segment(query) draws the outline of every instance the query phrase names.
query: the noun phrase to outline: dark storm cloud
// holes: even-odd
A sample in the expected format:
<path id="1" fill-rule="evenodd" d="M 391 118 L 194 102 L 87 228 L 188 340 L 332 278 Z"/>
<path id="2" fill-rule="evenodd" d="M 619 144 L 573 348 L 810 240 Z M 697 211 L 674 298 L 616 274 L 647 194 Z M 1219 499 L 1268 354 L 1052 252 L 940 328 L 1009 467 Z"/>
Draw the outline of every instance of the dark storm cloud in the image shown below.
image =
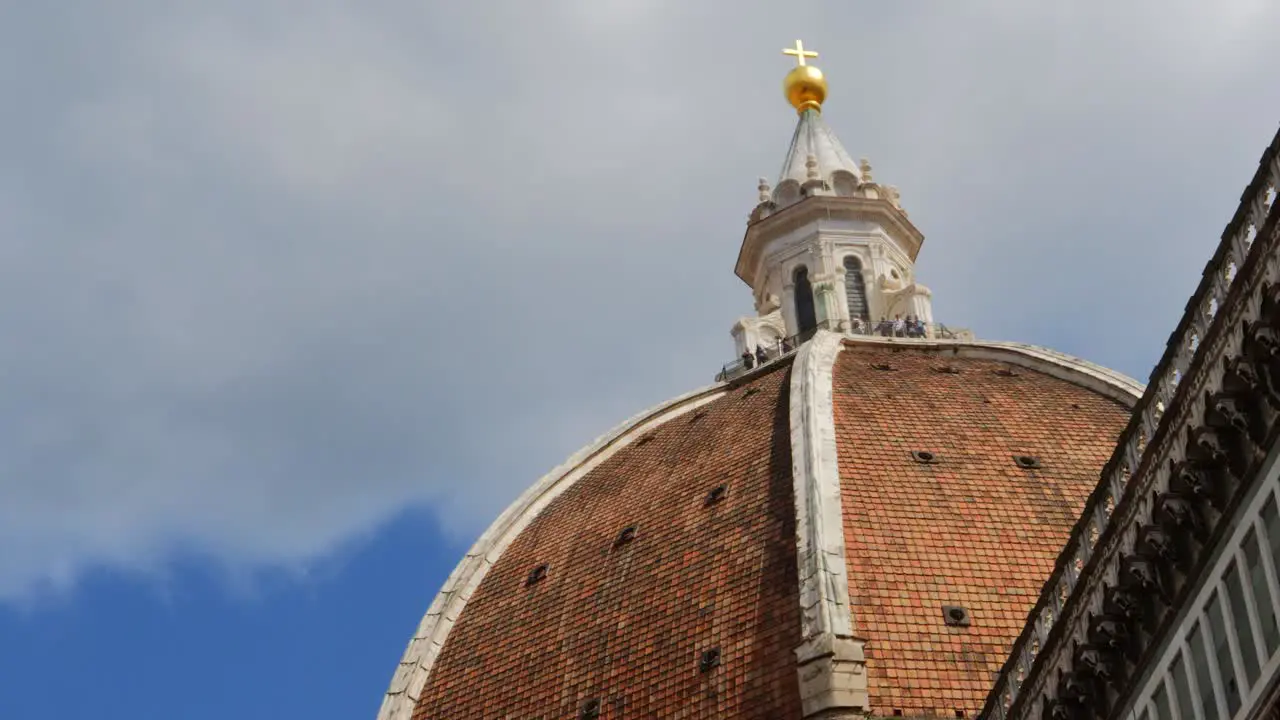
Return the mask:
<path id="1" fill-rule="evenodd" d="M 1280 57 L 1265 32 L 1279 17 L 1267 2 L 1161 3 L 1120 11 L 1102 3 L 1031 10 L 1025 3 L 897 3 L 874 11 L 841 4 L 611 2 L 482 4 L 225 2 L 198 10 L 151 2 L 28 4 L 0 21 L 0 335 L 0 424 L 0 597 L 68 584 L 94 563 L 151 572 L 177 547 L 194 547 L 233 566 L 294 565 L 316 559 L 407 507 L 429 507 L 460 540 L 469 539 L 516 493 L 574 449 L 635 410 L 708 381 L 730 352 L 728 325 L 751 304 L 731 270 L 758 176 L 775 173 L 795 119 L 777 91 L 787 61 L 777 51 L 798 36 L 817 49 L 833 87 L 827 117 L 854 156 L 870 156 L 880 182 L 896 184 L 926 240 L 919 277 L 935 291 L 935 314 L 987 336 L 1047 343 L 1141 376 L 1156 356 L 1280 114 L 1269 71 Z"/>

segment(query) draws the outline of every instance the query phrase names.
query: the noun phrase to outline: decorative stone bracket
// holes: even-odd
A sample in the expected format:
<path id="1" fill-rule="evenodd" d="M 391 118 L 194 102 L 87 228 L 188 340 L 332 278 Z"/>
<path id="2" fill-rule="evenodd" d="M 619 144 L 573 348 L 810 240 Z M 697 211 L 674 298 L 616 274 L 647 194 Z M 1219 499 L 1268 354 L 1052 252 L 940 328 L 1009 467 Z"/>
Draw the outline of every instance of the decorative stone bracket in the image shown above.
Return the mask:
<path id="1" fill-rule="evenodd" d="M 838 637 L 832 634 L 821 634 L 796 650 L 799 667 L 799 680 L 803 717 L 807 719 L 840 720 L 856 718 L 862 720 L 869 704 L 863 640 Z"/>

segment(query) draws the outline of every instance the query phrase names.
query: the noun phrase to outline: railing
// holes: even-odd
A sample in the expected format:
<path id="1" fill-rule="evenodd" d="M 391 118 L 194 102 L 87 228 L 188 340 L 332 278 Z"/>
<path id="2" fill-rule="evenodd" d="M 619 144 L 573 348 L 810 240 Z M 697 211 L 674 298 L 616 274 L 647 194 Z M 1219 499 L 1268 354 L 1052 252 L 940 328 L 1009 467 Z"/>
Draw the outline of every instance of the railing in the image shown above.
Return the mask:
<path id="1" fill-rule="evenodd" d="M 848 321 L 837 321 L 836 330 L 854 335 L 888 337 L 911 338 L 923 338 L 929 335 L 929 327 L 927 323 L 902 320 L 884 320 L 874 323 L 868 323 L 859 318 Z"/>
<path id="2" fill-rule="evenodd" d="M 972 333 L 966 329 L 951 328 L 940 323 L 912 323 L 887 320 L 872 324 L 859 321 L 830 320 L 819 323 L 814 329 L 767 344 L 758 345 L 759 352 L 751 351 L 749 359 L 746 355 L 724 365 L 715 378 L 718 382 L 728 381 L 769 363 L 791 354 L 802 344 L 812 337 L 819 328 L 857 336 L 898 338 L 903 339 L 972 339 Z"/>
<path id="3" fill-rule="evenodd" d="M 1056 563 L 1053 570 L 999 674 L 980 716 L 990 720 L 1005 720 L 1026 715 L 1027 702 L 1018 704 L 1020 692 L 1029 680 L 1043 689 L 1048 655 L 1057 656 L 1080 629 L 1073 623 L 1061 628 L 1063 617 L 1073 620 L 1092 599 L 1075 592 L 1082 578 L 1106 572 L 1098 565 L 1111 557 L 1127 524 L 1122 520 L 1131 516 L 1156 475 L 1168 471 L 1168 463 L 1155 461 L 1156 451 L 1168 445 L 1170 420 L 1164 413 L 1173 406 L 1193 401 L 1213 359 L 1207 355 L 1219 344 L 1219 336 L 1231 329 L 1214 322 L 1247 258 L 1257 264 L 1261 258 L 1250 258 L 1250 249 L 1263 253 L 1268 247 L 1253 248 L 1253 240 L 1268 219 L 1280 181 L 1280 133 L 1262 157 L 1260 165 L 1222 239 L 1168 344 L 1129 422 Z M 1090 560 L 1100 547 L 1099 560 L 1091 567 Z"/>
<path id="4" fill-rule="evenodd" d="M 872 323 L 857 319 L 831 321 L 832 329 L 846 334 L 862 336 L 925 339 L 972 339 L 973 335 L 968 329 L 952 328 L 940 323 L 929 323 L 906 320 L 891 320 L 885 319 Z"/>
<path id="5" fill-rule="evenodd" d="M 728 381 L 793 353 L 805 342 L 812 338 L 818 329 L 835 329 L 836 325 L 833 321 L 823 321 L 812 329 L 777 341 L 767 345 L 758 345 L 756 351 L 744 355 L 738 359 L 724 365 L 715 378 L 717 382 Z"/>

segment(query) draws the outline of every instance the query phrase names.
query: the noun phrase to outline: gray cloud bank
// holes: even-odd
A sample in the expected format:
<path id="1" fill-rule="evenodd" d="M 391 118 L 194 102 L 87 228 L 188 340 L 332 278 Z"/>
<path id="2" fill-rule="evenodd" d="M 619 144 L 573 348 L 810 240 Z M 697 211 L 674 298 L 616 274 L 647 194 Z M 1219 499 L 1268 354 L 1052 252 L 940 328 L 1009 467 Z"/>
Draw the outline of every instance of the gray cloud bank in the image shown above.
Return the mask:
<path id="1" fill-rule="evenodd" d="M 176 551 L 198 551 L 232 568 L 306 566 L 407 508 L 427 508 L 458 542 L 466 542 L 519 491 L 565 455 L 639 408 L 706 382 L 731 351 L 727 328 L 751 303 L 731 270 L 758 175 L 776 173 L 795 118 L 778 91 L 788 61 L 777 52 L 799 36 L 818 51 L 833 88 L 827 117 L 855 156 L 870 156 L 879 181 L 900 185 L 905 205 L 927 236 L 919 276 L 934 289 L 938 317 L 991 337 L 1047 343 L 1144 378 L 1280 116 L 1274 81 L 1280 8 L 1267 0 L 1052 4 L 1010 2 L 780 5 L 761 1 L 682 3 L 638 0 L 462 3 L 221 2 L 200 8 L 137 0 L 112 3 L 29 3 L 0 10 L 0 427 L 0 599 L 64 591 L 90 566 L 156 573 Z"/>

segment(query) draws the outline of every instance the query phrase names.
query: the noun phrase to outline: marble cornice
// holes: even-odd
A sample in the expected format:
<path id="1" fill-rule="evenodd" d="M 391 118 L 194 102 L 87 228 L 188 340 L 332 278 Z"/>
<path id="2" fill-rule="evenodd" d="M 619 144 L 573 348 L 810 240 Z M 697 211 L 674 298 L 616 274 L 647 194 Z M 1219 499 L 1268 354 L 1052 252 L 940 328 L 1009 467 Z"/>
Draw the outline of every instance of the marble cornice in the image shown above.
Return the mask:
<path id="1" fill-rule="evenodd" d="M 896 240 L 903 243 L 903 249 L 913 263 L 916 259 L 924 241 L 924 236 L 905 215 L 887 199 L 827 196 L 811 196 L 762 219 L 749 223 L 735 267 L 735 273 L 748 284 L 754 275 L 754 268 L 761 262 L 766 241 L 761 236 L 779 237 L 815 221 L 824 219 L 873 220 L 880 222 Z"/>

